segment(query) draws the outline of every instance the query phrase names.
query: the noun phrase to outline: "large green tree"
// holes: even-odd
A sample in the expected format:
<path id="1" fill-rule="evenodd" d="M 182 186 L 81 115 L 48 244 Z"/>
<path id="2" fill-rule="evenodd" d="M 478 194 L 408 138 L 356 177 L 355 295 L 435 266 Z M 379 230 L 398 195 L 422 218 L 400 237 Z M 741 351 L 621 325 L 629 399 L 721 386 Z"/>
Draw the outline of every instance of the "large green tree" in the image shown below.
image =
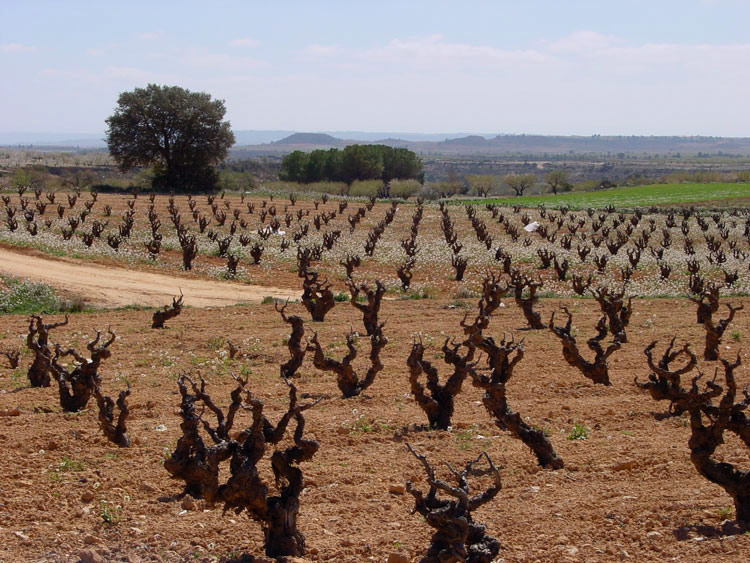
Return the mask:
<path id="1" fill-rule="evenodd" d="M 228 121 L 222 121 L 226 112 L 223 100 L 212 100 L 209 94 L 201 92 L 192 92 L 181 87 L 150 84 L 145 88 L 140 88 L 120 94 L 114 114 L 107 119 L 107 141 L 110 153 L 123 171 L 139 166 L 153 166 L 155 173 L 153 184 L 156 188 L 190 192 L 215 190 L 218 176 L 213 166 L 225 159 L 228 149 L 236 142 Z"/>
<path id="2" fill-rule="evenodd" d="M 387 183 L 395 179 L 416 179 L 424 181 L 423 161 L 413 152 L 404 148 L 395 148 L 384 145 L 350 145 L 342 150 L 334 148 L 326 150 L 317 149 L 309 153 L 295 151 L 285 156 L 282 162 L 279 177 L 283 180 L 305 183 L 325 181 L 351 183 L 357 180 L 379 179 Z"/>

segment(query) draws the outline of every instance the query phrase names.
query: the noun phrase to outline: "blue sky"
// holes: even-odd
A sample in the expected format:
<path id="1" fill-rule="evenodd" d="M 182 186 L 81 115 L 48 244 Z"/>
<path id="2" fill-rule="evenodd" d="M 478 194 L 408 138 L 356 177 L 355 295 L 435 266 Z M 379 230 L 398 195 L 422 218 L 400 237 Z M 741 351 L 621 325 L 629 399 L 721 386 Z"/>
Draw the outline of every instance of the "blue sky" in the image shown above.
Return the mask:
<path id="1" fill-rule="evenodd" d="M 747 109 L 750 53 L 750 2 L 745 0 L 615 1 L 439 2 L 406 1 L 210 2 L 97 2 L 0 0 L 0 131 L 101 133 L 120 92 L 153 83 L 175 85 L 207 92 L 226 101 L 227 117 L 235 129 L 335 130 L 498 133 L 750 136 L 750 113 Z"/>

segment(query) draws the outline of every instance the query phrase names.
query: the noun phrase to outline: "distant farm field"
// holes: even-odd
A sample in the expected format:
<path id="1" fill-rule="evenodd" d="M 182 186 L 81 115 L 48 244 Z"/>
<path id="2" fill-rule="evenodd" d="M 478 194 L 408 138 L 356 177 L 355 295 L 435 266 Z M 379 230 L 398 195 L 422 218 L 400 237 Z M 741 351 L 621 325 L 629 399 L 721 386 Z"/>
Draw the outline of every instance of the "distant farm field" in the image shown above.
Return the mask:
<path id="1" fill-rule="evenodd" d="M 663 184 L 625 187 L 589 192 L 582 192 L 493 199 L 491 202 L 503 204 L 517 204 L 523 206 L 535 206 L 543 204 L 553 208 L 565 205 L 571 208 L 602 207 L 612 205 L 618 208 L 642 207 L 691 203 L 708 202 L 730 199 L 750 198 L 750 183 L 715 183 L 713 184 Z"/>

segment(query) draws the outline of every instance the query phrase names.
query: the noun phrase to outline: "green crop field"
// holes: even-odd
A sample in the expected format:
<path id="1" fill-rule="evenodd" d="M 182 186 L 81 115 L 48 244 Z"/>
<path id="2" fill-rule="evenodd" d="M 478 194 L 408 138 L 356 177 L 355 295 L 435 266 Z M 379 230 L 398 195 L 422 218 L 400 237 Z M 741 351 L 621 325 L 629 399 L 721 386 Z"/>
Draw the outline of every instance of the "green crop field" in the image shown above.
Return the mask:
<path id="1" fill-rule="evenodd" d="M 750 183 L 713 183 L 711 184 L 662 184 L 615 188 L 606 190 L 583 192 L 500 198 L 472 201 L 476 203 L 496 203 L 508 205 L 537 206 L 543 204 L 549 207 L 555 207 L 566 205 L 572 208 L 601 207 L 611 204 L 618 208 L 641 207 L 690 203 L 709 202 L 718 207 L 720 200 L 743 198 L 750 198 Z M 732 202 L 743 206 L 750 204 L 750 200 L 745 202 Z"/>

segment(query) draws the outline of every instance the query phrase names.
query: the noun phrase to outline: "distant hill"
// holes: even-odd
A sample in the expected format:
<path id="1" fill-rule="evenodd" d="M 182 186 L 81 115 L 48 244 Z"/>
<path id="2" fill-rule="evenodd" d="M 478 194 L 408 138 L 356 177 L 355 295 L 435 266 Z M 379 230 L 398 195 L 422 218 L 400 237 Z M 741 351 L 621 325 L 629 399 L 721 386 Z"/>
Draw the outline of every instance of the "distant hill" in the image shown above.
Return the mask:
<path id="1" fill-rule="evenodd" d="M 484 137 L 476 135 L 471 135 L 464 137 L 451 139 L 447 139 L 438 144 L 464 145 L 467 146 L 478 147 L 487 146 L 491 143 Z"/>
<path id="2" fill-rule="evenodd" d="M 333 146 L 337 146 L 343 144 L 342 140 L 327 134 L 321 133 L 295 133 L 273 143 L 279 145 L 308 145 Z"/>
<path id="3" fill-rule="evenodd" d="M 257 130 L 232 130 L 235 136 L 236 142 L 235 144 L 240 146 L 245 145 L 253 145 L 267 143 L 271 143 L 283 138 L 295 132 L 291 130 L 271 130 L 265 131 Z"/>
<path id="4" fill-rule="evenodd" d="M 680 153 L 684 156 L 703 154 L 750 155 L 750 138 L 728 138 L 705 136 L 605 136 L 601 135 L 579 136 L 516 134 L 496 134 L 490 135 L 473 133 L 435 134 L 342 131 L 316 132 L 295 132 L 284 130 L 235 130 L 236 143 L 231 153 L 253 158 L 265 155 L 282 155 L 295 150 L 312 150 L 316 148 L 344 147 L 353 144 L 374 143 L 409 149 L 420 154 L 465 155 L 507 155 L 586 154 L 608 155 L 659 154 Z M 0 132 L 0 146 L 33 148 L 41 150 L 73 150 L 106 149 L 105 134 L 37 132 Z"/>
<path id="5" fill-rule="evenodd" d="M 0 145 L 12 146 L 17 145 L 27 146 L 31 145 L 36 146 L 42 145 L 47 146 L 97 148 L 106 147 L 106 143 L 104 140 L 105 134 L 77 133 L 63 133 L 41 132 L 36 133 L 20 132 L 0 132 Z"/>

